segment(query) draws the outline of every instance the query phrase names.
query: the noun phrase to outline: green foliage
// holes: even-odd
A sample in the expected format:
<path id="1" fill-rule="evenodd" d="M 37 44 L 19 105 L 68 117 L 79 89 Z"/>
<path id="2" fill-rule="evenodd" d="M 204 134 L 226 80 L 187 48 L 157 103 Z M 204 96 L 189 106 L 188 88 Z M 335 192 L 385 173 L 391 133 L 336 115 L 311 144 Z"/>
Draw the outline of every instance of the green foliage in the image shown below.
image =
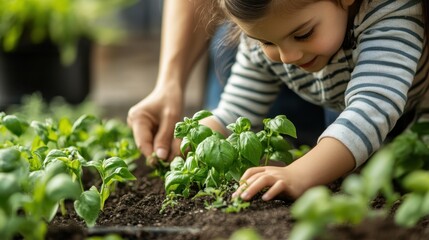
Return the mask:
<path id="1" fill-rule="evenodd" d="M 262 238 L 255 229 L 251 228 L 241 228 L 233 233 L 230 237 L 229 240 L 262 240 Z"/>
<path id="2" fill-rule="evenodd" d="M 91 115 L 83 115 L 74 120 L 64 117 L 57 119 L 48 118 L 43 121 L 36 120 L 28 121 L 24 116 L 10 115 L 0 112 L 0 179 L 1 183 L 0 188 L 0 239 L 11 239 L 17 234 L 29 239 L 43 239 L 47 228 L 46 223 L 52 220 L 59 210 L 65 215 L 64 200 L 70 200 L 74 201 L 75 212 L 85 221 L 88 226 L 93 226 L 106 201 L 117 182 L 123 182 L 135 179 L 130 170 L 133 166 L 132 162 L 139 157 L 140 153 L 134 143 L 131 130 L 124 124 L 115 120 L 103 120 Z M 99 188 L 93 186 L 85 190 L 82 180 L 84 173 L 84 168 L 88 168 L 90 173 L 99 174 L 102 184 Z"/>
<path id="3" fill-rule="evenodd" d="M 20 118 L 24 118 L 33 120 L 38 121 L 43 121 L 46 119 L 53 119 L 58 122 L 62 118 L 66 118 L 73 122 L 74 121 L 81 116 L 87 113 L 90 113 L 94 116 L 100 118 L 103 114 L 102 110 L 98 107 L 92 102 L 87 100 L 77 105 L 73 105 L 67 104 L 63 98 L 59 96 L 55 98 L 49 102 L 44 101 L 44 100 L 40 93 L 35 93 L 23 96 L 21 104 L 17 105 L 13 105 L 9 107 L 6 111 L 9 115 L 14 115 Z"/>
<path id="4" fill-rule="evenodd" d="M 76 56 L 76 45 L 80 38 L 87 38 L 100 43 L 109 43 L 116 40 L 124 33 L 120 28 L 120 22 L 115 14 L 119 10 L 136 2 L 135 0 L 0 0 L 0 39 L 2 47 L 5 51 L 11 51 L 18 45 L 20 41 L 38 43 L 48 39 L 58 46 L 60 50 L 63 63 L 68 64 L 72 63 Z"/>
<path id="5" fill-rule="evenodd" d="M 352 174 L 343 181 L 341 192 L 333 194 L 324 186 L 315 187 L 308 190 L 292 205 L 291 212 L 293 216 L 297 221 L 291 232 L 289 239 L 294 240 L 312 239 L 326 230 L 328 225 L 349 224 L 359 224 L 366 218 L 373 216 L 385 216 L 392 212 L 392 204 L 399 203 L 398 209 L 393 213 L 395 222 L 400 226 L 407 227 L 412 227 L 422 218 L 429 215 L 429 144 L 427 136 L 429 124 L 425 123 L 417 123 L 410 129 L 398 136 L 391 142 L 374 154 L 359 174 Z M 374 210 L 370 204 L 378 195 L 383 197 L 387 200 L 384 206 Z"/>
<path id="6" fill-rule="evenodd" d="M 325 186 L 314 187 L 305 192 L 291 207 L 291 214 L 296 221 L 288 239 L 297 240 L 313 239 L 323 233 L 328 226 L 344 224 L 358 224 L 367 218 L 376 216 L 381 217 L 393 214 L 396 224 L 405 227 L 412 227 L 429 214 L 429 122 L 417 123 L 374 154 L 359 174 L 352 174 L 343 180 L 340 192 L 334 194 Z M 191 188 L 196 186 L 199 191 L 194 197 L 210 197 L 211 202 L 206 202 L 206 208 L 221 208 L 226 212 L 237 212 L 249 206 L 238 198 L 226 200 L 226 192 L 231 191 L 231 180 L 237 180 L 246 169 L 253 166 L 258 166 L 261 159 L 282 161 L 287 164 L 309 151 L 309 146 L 302 146 L 298 149 L 294 149 L 284 140 L 283 135 L 296 136 L 295 130 L 291 122 L 284 116 L 264 120 L 264 130 L 255 134 L 250 131 L 251 125 L 247 118 L 238 118 L 236 122 L 226 127 L 233 132 L 227 139 L 217 133 L 199 125 L 198 121 L 212 114 L 210 112 L 202 111 L 176 125 L 175 137 L 183 139 L 181 149 L 186 158 L 176 157 L 171 164 L 165 176 L 165 188 L 168 195 L 163 210 L 167 205 L 174 206 L 179 197 L 190 197 Z M 372 208 L 371 201 L 380 196 L 385 199 L 385 205 L 376 209 Z M 396 212 L 392 212 L 393 205 L 398 206 Z"/>
<path id="7" fill-rule="evenodd" d="M 213 114 L 208 111 L 203 110 L 198 112 L 191 118 L 185 117 L 183 122 L 177 122 L 175 129 L 174 136 L 183 140 L 180 148 L 185 158 L 178 156 L 171 162 L 169 170 L 165 174 L 165 187 L 168 197 L 163 205 L 172 204 L 171 199 L 175 199 L 179 196 L 190 197 L 191 189 L 195 187 L 200 191 L 194 197 L 210 196 L 213 202 L 207 204 L 207 208 L 222 208 L 228 212 L 237 212 L 249 205 L 239 199 L 228 200 L 224 198 L 226 192 L 233 190 L 227 186 L 233 185 L 233 181 L 238 182 L 241 176 L 248 168 L 260 165 L 261 159 L 265 157 L 265 164 L 270 160 L 281 161 L 289 164 L 293 159 L 291 145 L 284 139 L 283 135 L 296 136 L 295 126 L 283 115 L 264 120 L 264 129 L 257 133 L 251 132 L 251 122 L 246 118 L 241 117 L 227 127 L 233 133 L 227 138 L 205 126 L 199 124 L 199 121 Z"/>

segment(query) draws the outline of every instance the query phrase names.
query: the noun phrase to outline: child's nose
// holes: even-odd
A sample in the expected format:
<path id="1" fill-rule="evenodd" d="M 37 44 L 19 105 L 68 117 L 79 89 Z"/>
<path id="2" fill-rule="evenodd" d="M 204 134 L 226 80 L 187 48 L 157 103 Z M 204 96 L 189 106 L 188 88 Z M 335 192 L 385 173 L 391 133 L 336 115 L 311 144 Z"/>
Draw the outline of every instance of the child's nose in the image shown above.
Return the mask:
<path id="1" fill-rule="evenodd" d="M 296 63 L 303 57 L 303 53 L 299 49 L 287 48 L 282 48 L 278 51 L 280 51 L 280 58 L 282 62 L 288 64 L 292 64 Z"/>

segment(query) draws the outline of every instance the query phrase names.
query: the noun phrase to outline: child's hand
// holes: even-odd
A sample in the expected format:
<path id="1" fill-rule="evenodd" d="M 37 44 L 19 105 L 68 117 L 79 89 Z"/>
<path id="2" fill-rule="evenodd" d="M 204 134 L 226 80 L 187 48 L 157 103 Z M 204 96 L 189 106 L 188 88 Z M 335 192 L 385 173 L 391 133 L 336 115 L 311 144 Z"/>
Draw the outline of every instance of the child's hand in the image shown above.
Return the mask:
<path id="1" fill-rule="evenodd" d="M 299 177 L 294 174 L 286 167 L 264 166 L 266 167 L 256 167 L 248 169 L 243 175 L 240 181 L 241 185 L 232 196 L 236 197 L 240 196 L 244 200 L 248 201 L 255 195 L 269 186 L 269 190 L 263 194 L 262 199 L 266 201 L 273 199 L 277 196 L 281 198 L 292 198 L 294 199 L 300 196 L 306 189 L 302 186 L 301 186 Z"/>
<path id="2" fill-rule="evenodd" d="M 244 200 L 249 201 L 254 195 L 268 187 L 268 191 L 263 194 L 262 199 L 267 201 L 276 197 L 289 198 L 295 199 L 302 195 L 306 190 L 314 186 L 330 183 L 352 170 L 355 166 L 355 162 L 352 154 L 342 143 L 335 139 L 327 137 L 321 140 L 315 147 L 302 157 L 285 167 L 280 167 L 270 166 L 249 168 L 244 174 L 240 180 L 241 184 L 232 197 L 240 197 Z"/>

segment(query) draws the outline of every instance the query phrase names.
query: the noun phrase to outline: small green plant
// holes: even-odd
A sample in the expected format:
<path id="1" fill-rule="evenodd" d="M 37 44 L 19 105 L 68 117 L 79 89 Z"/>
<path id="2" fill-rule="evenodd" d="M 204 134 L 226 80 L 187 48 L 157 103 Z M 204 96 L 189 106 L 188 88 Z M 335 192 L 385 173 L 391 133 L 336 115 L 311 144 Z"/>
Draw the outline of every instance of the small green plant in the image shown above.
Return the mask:
<path id="1" fill-rule="evenodd" d="M 359 174 L 352 174 L 343 181 L 341 193 L 332 194 L 325 185 L 310 189 L 293 204 L 291 210 L 292 215 L 297 220 L 288 239 L 295 240 L 312 239 L 324 232 L 328 225 L 351 224 L 361 223 L 364 219 L 375 216 L 384 217 L 393 213 L 396 224 L 405 227 L 413 227 L 421 218 L 429 215 L 429 143 L 427 137 L 429 133 L 429 122 L 417 123 L 410 129 L 400 135 L 377 152 L 368 162 Z M 371 208 L 371 203 L 377 196 L 382 196 L 386 201 L 383 207 L 375 209 Z M 398 204 L 397 212 L 392 212 L 392 206 Z"/>
<path id="2" fill-rule="evenodd" d="M 81 192 L 79 185 L 72 180 L 71 176 L 66 173 L 67 171 L 66 167 L 60 162 L 51 163 L 44 168 L 36 171 L 29 172 L 28 164 L 20 151 L 15 148 L 8 148 L 4 149 L 0 149 L 0 179 L 2 182 L 0 189 L 0 239 L 12 239 L 18 233 L 28 239 L 43 239 L 47 229 L 45 221 L 50 221 L 54 216 L 61 202 L 65 199 L 77 199 Z"/>
<path id="3" fill-rule="evenodd" d="M 53 119 L 54 121 L 58 121 L 63 118 L 67 118 L 71 121 L 74 121 L 86 113 L 90 113 L 94 116 L 99 118 L 102 116 L 103 112 L 101 108 L 97 106 L 93 101 L 86 100 L 81 103 L 77 105 L 72 105 L 67 103 L 65 99 L 60 96 L 55 97 L 51 101 L 47 102 L 43 99 L 41 93 L 34 93 L 32 94 L 22 96 L 22 104 L 13 105 L 9 106 L 5 111 L 10 115 L 14 115 L 21 118 L 30 119 L 34 121 L 43 121 L 47 119 Z"/>
<path id="4" fill-rule="evenodd" d="M 117 182 L 123 182 L 127 181 L 136 180 L 136 179 L 131 173 L 128 168 L 128 166 L 124 160 L 118 157 L 113 157 L 103 160 L 97 160 L 88 162 L 85 166 L 91 166 L 95 167 L 101 176 L 102 184 L 100 188 L 100 210 L 103 210 L 105 201 L 109 197 L 112 185 Z"/>
<path id="5" fill-rule="evenodd" d="M 58 120 L 50 119 L 43 121 L 28 121 L 21 117 L 0 113 L 0 180 L 2 184 L 0 188 L 0 239 L 13 239 L 17 234 L 29 239 L 44 239 L 47 227 L 46 222 L 50 222 L 59 210 L 63 214 L 67 213 L 64 206 L 65 200 L 72 200 L 77 214 L 85 221 L 88 226 L 93 226 L 106 200 L 114 189 L 117 182 L 123 182 L 136 179 L 131 173 L 132 161 L 138 158 L 140 154 L 133 140 L 131 130 L 124 125 L 112 120 L 103 121 L 91 115 L 83 115 L 72 122 L 69 118 L 62 118 Z M 90 173 L 99 173 L 102 184 L 99 188 L 95 186 L 85 189 L 82 179 L 84 172 L 84 168 L 88 168 Z"/>
<path id="6" fill-rule="evenodd" d="M 242 228 L 237 230 L 227 239 L 230 240 L 261 240 L 263 239 L 255 229 L 251 228 Z"/>
<path id="7" fill-rule="evenodd" d="M 234 199 L 231 206 L 224 197 L 226 191 L 232 191 L 229 185 L 234 182 L 238 182 L 244 171 L 251 167 L 260 165 L 263 158 L 266 165 L 269 160 L 280 161 L 288 164 L 294 160 L 290 151 L 293 147 L 284 139 L 283 135 L 296 136 L 296 131 L 294 126 L 283 114 L 273 119 L 264 119 L 264 129 L 255 134 L 251 129 L 251 122 L 246 118 L 241 117 L 227 127 L 233 133 L 227 138 L 203 125 L 199 124 L 199 121 L 213 114 L 208 111 L 203 110 L 198 112 L 191 118 L 184 117 L 184 121 L 176 124 L 174 136 L 183 140 L 180 147 L 185 159 L 179 156 L 172 160 L 169 171 L 165 175 L 165 187 L 168 197 L 172 193 L 186 198 L 190 197 L 192 189 L 196 188 L 200 192 L 195 196 L 212 196 L 213 200 L 208 207 L 226 208 L 229 212 L 238 211 L 248 205 Z M 164 204 L 171 204 L 170 199 Z"/>

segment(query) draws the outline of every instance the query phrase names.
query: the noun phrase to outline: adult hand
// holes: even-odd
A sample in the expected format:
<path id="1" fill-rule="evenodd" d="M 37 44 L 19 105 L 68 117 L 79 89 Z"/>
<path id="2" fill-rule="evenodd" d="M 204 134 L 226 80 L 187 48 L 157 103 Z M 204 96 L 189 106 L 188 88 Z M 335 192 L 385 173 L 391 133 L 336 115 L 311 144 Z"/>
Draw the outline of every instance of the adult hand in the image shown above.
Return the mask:
<path id="1" fill-rule="evenodd" d="M 165 85 L 154 89 L 148 96 L 135 105 L 130 108 L 127 119 L 128 125 L 132 128 L 136 144 L 146 158 L 148 165 L 156 165 L 157 159 L 170 160 L 176 155 L 180 153 L 179 149 L 179 140 L 173 139 L 175 125 L 180 119 L 182 115 L 183 103 L 183 94 L 181 88 L 174 86 L 169 87 Z M 155 153 L 156 157 L 152 154 Z"/>

